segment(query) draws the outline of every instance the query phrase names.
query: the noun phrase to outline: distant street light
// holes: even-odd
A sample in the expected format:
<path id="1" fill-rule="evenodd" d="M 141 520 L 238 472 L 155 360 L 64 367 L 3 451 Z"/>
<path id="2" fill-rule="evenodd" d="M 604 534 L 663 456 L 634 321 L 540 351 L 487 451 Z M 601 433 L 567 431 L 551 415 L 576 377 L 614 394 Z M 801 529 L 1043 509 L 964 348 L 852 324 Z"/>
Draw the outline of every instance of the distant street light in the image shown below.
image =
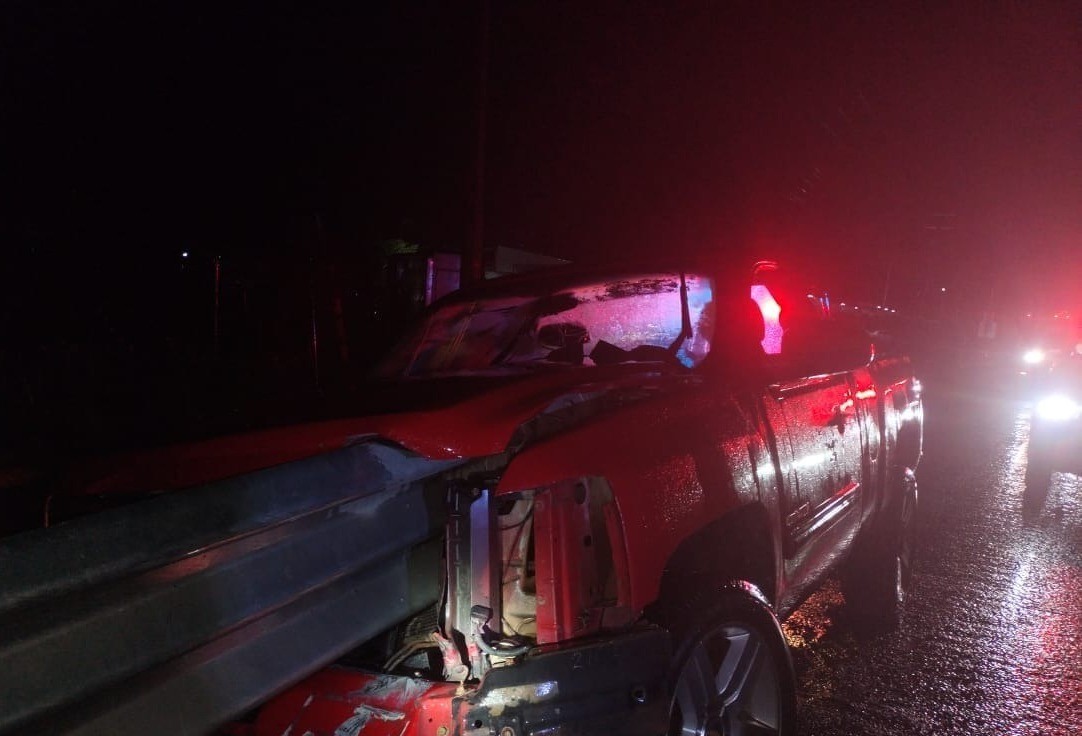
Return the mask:
<path id="1" fill-rule="evenodd" d="M 944 293 L 947 291 L 946 287 L 941 287 L 940 291 Z"/>
<path id="2" fill-rule="evenodd" d="M 187 258 L 189 257 L 189 253 L 188 251 L 184 251 L 181 253 L 181 257 L 186 259 Z"/>

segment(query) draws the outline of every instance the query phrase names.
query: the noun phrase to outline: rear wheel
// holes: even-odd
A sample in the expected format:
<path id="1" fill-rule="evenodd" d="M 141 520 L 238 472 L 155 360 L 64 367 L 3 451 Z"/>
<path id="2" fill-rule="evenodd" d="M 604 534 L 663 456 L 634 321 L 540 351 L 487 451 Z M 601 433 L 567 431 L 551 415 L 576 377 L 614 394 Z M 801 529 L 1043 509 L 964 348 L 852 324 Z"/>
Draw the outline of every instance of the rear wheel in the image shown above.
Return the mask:
<path id="1" fill-rule="evenodd" d="M 1051 484 L 1052 466 L 1051 460 L 1043 453 L 1031 451 L 1027 459 L 1025 479 L 1027 493 L 1032 495 L 1045 493 Z"/>
<path id="2" fill-rule="evenodd" d="M 679 643 L 674 660 L 670 736 L 791 736 L 795 731 L 795 680 L 788 649 L 778 621 L 765 601 L 752 586 L 732 586 L 680 609 L 692 623 L 684 623 L 678 614 L 670 628 Z"/>
<path id="3" fill-rule="evenodd" d="M 912 584 L 915 540 L 915 519 L 918 499 L 917 484 L 911 471 L 906 471 L 900 482 L 902 487 L 882 520 L 872 528 L 874 535 L 861 540 L 842 574 L 842 585 L 848 607 L 861 623 L 879 629 L 888 629 L 897 626 Z"/>
<path id="4" fill-rule="evenodd" d="M 1051 487 L 1053 464 L 1048 454 L 1035 447 L 1031 437 L 1030 451 L 1028 456 L 1025 477 L 1025 486 L 1022 501 L 1023 513 L 1030 516 L 1038 514 L 1043 507 Z"/>

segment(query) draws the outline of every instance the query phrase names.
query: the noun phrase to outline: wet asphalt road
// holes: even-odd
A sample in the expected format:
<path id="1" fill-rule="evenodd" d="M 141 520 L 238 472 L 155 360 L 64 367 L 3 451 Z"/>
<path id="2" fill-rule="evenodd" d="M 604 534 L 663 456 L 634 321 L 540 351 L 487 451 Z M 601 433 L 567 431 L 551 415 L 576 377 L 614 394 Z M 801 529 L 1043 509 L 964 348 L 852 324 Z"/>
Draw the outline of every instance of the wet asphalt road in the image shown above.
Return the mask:
<path id="1" fill-rule="evenodd" d="M 864 634 L 847 621 L 843 597 L 833 580 L 806 602 L 786 623 L 799 682 L 801 736 L 920 735 L 1082 736 L 1082 477 L 1057 474 L 1045 500 L 1031 508 L 1023 506 L 1023 479 L 1029 428 L 1029 408 L 1017 398 L 989 398 L 948 384 L 925 381 L 925 453 L 920 468 L 919 548 L 915 584 L 900 629 L 888 634 Z"/>

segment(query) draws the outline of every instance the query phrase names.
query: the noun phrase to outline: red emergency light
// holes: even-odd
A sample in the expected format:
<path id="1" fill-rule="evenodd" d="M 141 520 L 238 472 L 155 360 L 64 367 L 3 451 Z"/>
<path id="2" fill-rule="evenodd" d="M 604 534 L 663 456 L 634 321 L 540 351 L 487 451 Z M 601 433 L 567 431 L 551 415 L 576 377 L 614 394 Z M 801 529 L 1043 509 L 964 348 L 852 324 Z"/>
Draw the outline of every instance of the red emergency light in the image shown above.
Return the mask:
<path id="1" fill-rule="evenodd" d="M 764 336 L 760 343 L 765 353 L 769 355 L 781 354 L 784 331 L 780 322 L 781 307 L 767 287 L 761 284 L 756 284 L 751 287 L 751 298 L 758 306 L 764 322 Z"/>

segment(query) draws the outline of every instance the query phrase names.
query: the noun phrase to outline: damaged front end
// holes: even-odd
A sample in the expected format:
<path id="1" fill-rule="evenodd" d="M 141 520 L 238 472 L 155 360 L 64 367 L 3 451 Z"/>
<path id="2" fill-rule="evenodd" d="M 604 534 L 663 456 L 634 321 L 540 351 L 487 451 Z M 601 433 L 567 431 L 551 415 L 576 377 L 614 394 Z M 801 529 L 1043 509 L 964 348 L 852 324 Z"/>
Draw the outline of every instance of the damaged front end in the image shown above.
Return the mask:
<path id="1" fill-rule="evenodd" d="M 669 635 L 663 630 L 634 624 L 628 602 L 627 566 L 618 511 L 607 483 L 599 478 L 575 479 L 540 489 L 508 493 L 495 491 L 495 479 L 473 476 L 448 481 L 447 518 L 439 603 L 405 622 L 336 666 L 322 671 L 265 705 L 251 725 L 235 727 L 234 733 L 261 736 L 419 734 L 438 736 L 553 734 L 658 734 L 668 730 L 667 670 L 670 659 Z"/>

